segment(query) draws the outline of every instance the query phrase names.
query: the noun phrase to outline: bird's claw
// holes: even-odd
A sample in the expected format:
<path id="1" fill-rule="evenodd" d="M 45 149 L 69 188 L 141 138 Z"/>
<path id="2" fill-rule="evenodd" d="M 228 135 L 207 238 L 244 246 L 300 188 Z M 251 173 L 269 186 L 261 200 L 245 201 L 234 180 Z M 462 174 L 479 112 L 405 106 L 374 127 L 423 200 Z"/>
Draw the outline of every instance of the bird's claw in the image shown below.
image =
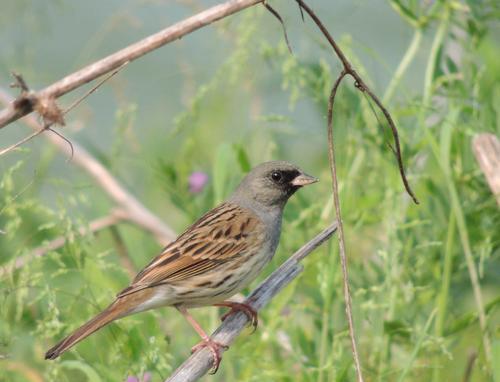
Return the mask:
<path id="1" fill-rule="evenodd" d="M 248 318 L 250 322 L 253 327 L 252 333 L 256 331 L 258 324 L 258 314 L 256 310 L 248 304 L 242 303 L 231 302 L 226 305 L 232 309 L 221 317 L 221 321 L 223 321 L 229 316 L 239 311 L 243 312 Z"/>
<path id="2" fill-rule="evenodd" d="M 222 352 L 228 349 L 228 346 L 215 341 L 210 338 L 207 338 L 193 347 L 191 350 L 192 354 L 201 349 L 207 347 L 212 354 L 213 358 L 213 366 L 209 374 L 215 374 L 219 367 L 220 363 L 222 359 Z"/>

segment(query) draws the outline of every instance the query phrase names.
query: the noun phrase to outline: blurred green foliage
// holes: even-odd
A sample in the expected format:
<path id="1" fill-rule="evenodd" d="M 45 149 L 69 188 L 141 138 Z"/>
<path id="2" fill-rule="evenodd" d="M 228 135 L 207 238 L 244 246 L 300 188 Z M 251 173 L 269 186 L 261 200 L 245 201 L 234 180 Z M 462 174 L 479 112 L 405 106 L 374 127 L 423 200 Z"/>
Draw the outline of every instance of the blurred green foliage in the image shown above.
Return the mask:
<path id="1" fill-rule="evenodd" d="M 366 57 L 347 30 L 337 38 L 358 71 L 384 100 L 399 128 L 408 174 L 421 204 L 413 205 L 403 191 L 396 164 L 387 145 L 391 138 L 383 119 L 366 98 L 347 82 L 340 89 L 335 107 L 335 137 L 357 336 L 366 381 L 462 381 L 472 353 L 477 355 L 470 381 L 500 381 L 500 216 L 498 207 L 472 154 L 471 139 L 480 131 L 500 135 L 500 66 L 499 22 L 500 8 L 497 1 L 385 1 L 385 12 L 396 12 L 413 36 L 387 84 L 380 85 L 376 75 L 365 66 Z M 207 81 L 197 82 L 188 73 L 184 80 L 188 96 L 176 116 L 162 114 L 143 127 L 146 110 L 115 87 L 116 109 L 113 125 L 85 125 L 89 111 L 77 114 L 86 129 L 107 130 L 101 142 L 80 134 L 77 128 L 69 129 L 68 138 L 82 141 L 130 190 L 179 231 L 227 196 L 250 167 L 267 159 L 287 159 L 297 163 L 324 181 L 295 195 L 286 209 L 281 244 L 267 274 L 333 219 L 327 154 L 325 117 L 329 90 L 340 68 L 321 38 L 311 31 L 309 21 L 296 27 L 318 54 L 303 54 L 300 46 L 293 55 L 262 26 L 274 22 L 262 9 L 252 9 L 216 25 L 216 35 L 231 47 Z M 151 235 L 127 224 L 93 235 L 81 235 L 78 230 L 109 211 L 113 204 L 78 168 L 68 164 L 40 139 L 38 147 L 30 145 L 1 158 L 0 207 L 0 265 L 8 266 L 59 236 L 66 238 L 65 246 L 27 263 L 18 270 L 9 270 L 0 277 L 0 381 L 117 381 L 151 372 L 154 381 L 162 380 L 187 357 L 198 337 L 178 313 L 168 308 L 126 318 L 91 336 L 54 363 L 42 360 L 46 349 L 108 304 L 130 280 L 118 248 L 122 243 L 138 271 L 160 250 Z M 354 375 L 342 295 L 341 274 L 334 239 L 305 260 L 305 272 L 262 311 L 259 330 L 252 336 L 245 332 L 225 355 L 218 375 L 203 380 L 248 381 L 353 381 Z M 464 254 L 469 249 L 478 270 L 493 360 L 486 360 L 472 289 Z M 3 9 L 1 21 L 22 17 L 38 20 L 31 7 L 24 1 Z M 194 171 L 204 171 L 211 177 L 208 186 L 199 194 L 188 193 L 188 177 Z M 193 311 L 206 329 L 216 328 L 220 311 L 210 308 Z M 419 56 L 425 58 L 417 88 L 407 86 Z M 285 2 L 274 1 L 277 10 L 293 6 Z M 336 4 L 325 1 L 315 5 L 334 9 Z M 369 19 L 376 38 L 378 19 Z M 31 26 L 42 31 L 40 19 Z M 278 93 L 279 102 L 267 95 Z"/>

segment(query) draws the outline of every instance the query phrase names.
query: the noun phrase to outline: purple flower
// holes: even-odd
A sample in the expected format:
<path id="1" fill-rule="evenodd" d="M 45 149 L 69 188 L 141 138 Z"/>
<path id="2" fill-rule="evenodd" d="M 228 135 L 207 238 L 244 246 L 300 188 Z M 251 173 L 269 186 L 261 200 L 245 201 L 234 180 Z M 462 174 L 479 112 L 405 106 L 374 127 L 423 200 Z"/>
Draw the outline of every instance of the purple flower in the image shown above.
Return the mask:
<path id="1" fill-rule="evenodd" d="M 126 382 L 150 382 L 152 377 L 152 374 L 149 372 L 145 372 L 142 378 L 140 380 L 138 377 L 134 376 L 128 376 L 126 380 Z"/>
<path id="2" fill-rule="evenodd" d="M 189 192 L 194 193 L 198 193 L 202 192 L 208 181 L 208 176 L 207 174 L 203 172 L 198 172 L 196 171 L 190 174 L 188 181 L 189 187 Z"/>

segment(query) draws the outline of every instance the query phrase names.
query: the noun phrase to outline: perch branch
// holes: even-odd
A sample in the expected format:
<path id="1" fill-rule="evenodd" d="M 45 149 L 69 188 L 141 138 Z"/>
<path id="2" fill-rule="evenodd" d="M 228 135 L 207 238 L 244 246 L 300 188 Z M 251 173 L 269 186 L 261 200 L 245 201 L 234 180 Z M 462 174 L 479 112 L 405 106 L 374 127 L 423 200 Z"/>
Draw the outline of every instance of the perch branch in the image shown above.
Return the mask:
<path id="1" fill-rule="evenodd" d="M 123 186 L 107 169 L 82 147 L 78 143 L 73 142 L 73 153 L 72 162 L 87 172 L 94 180 L 110 197 L 124 213 L 124 220 L 134 223 L 152 233 L 160 244 L 165 244 L 174 239 L 176 236 L 175 232 L 158 217 L 150 211 L 138 200 L 130 193 Z M 54 135 L 45 135 L 46 138 L 64 154 L 68 157 L 72 156 L 71 148 L 64 142 Z M 29 116 L 23 121 L 36 132 L 40 130 L 44 127 L 37 122 L 34 116 Z M 13 99 L 4 90 L 0 89 L 0 102 L 6 104 Z"/>
<path id="2" fill-rule="evenodd" d="M 132 61 L 148 53 L 180 38 L 196 30 L 237 12 L 262 2 L 264 0 L 230 0 L 224 3 L 217 5 L 190 17 L 122 49 L 71 74 L 36 93 L 31 92 L 31 96 L 37 98 L 43 97 L 49 99 L 55 99 L 101 76 L 118 68 L 128 61 Z M 30 102 L 13 102 L 0 112 L 0 129 L 34 110 Z"/>
<path id="3" fill-rule="evenodd" d="M 250 305 L 257 311 L 261 309 L 283 288 L 296 278 L 304 267 L 298 263 L 315 249 L 330 238 L 337 228 L 336 222 L 334 223 L 303 246 L 277 269 L 252 292 L 245 302 Z M 165 382 L 194 382 L 208 372 L 212 367 L 213 363 L 212 354 L 207 348 L 203 348 L 190 356 Z M 229 316 L 213 334 L 211 338 L 218 342 L 229 345 L 233 342 L 249 321 L 248 317 L 243 313 L 240 312 Z"/>

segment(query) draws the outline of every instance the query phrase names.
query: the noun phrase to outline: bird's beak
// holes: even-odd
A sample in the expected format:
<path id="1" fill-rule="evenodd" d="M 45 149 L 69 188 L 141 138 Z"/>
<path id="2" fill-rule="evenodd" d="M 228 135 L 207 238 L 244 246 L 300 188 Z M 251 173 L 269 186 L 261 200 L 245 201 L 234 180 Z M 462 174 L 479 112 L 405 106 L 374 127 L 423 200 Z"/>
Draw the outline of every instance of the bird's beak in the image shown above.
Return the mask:
<path id="1" fill-rule="evenodd" d="M 299 187 L 307 185 L 318 182 L 320 180 L 317 178 L 304 173 L 302 173 L 296 177 L 291 181 L 291 185 Z"/>

